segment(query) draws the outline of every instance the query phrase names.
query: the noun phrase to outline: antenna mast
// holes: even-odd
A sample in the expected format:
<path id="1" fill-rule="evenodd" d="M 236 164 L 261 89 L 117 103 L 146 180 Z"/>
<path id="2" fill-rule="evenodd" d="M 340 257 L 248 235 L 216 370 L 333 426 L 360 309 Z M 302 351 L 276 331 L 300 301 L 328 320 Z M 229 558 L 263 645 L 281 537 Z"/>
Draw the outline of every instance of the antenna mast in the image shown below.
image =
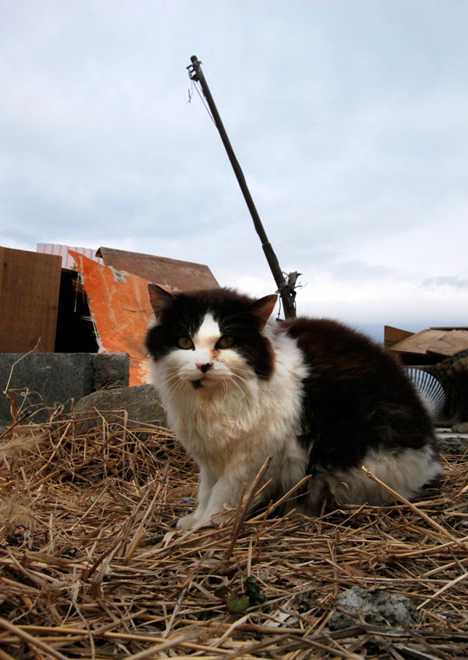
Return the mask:
<path id="1" fill-rule="evenodd" d="M 278 259 L 270 243 L 251 195 L 241 168 L 234 151 L 201 68 L 201 63 L 194 54 L 191 58 L 191 64 L 187 67 L 190 79 L 195 82 L 200 84 L 203 94 L 206 100 L 237 179 L 253 221 L 257 233 L 260 239 L 264 253 L 276 283 L 283 305 L 285 318 L 294 318 L 296 314 L 295 299 L 296 295 L 295 286 L 299 273 L 290 273 L 286 280 L 280 267 Z"/>

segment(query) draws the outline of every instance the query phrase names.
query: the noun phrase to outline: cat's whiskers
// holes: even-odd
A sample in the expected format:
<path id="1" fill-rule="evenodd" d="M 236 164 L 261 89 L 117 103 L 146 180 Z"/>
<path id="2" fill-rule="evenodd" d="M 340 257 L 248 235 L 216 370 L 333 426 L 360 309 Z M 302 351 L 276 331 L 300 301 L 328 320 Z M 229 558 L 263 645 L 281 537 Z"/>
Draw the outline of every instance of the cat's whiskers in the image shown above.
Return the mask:
<path id="1" fill-rule="evenodd" d="M 165 378 L 165 384 L 171 394 L 173 395 L 181 391 L 187 383 L 177 375 L 175 375 L 171 378 Z"/>
<path id="2" fill-rule="evenodd" d="M 168 388 L 171 395 L 172 396 L 174 396 L 179 393 L 182 389 L 182 385 L 180 384 L 176 384 L 175 386 L 171 386 Z"/>
<path id="3" fill-rule="evenodd" d="M 171 369 L 170 372 L 168 369 L 168 373 L 165 374 L 164 378 L 165 382 L 171 382 L 171 381 L 180 379 L 179 371 L 175 369 Z"/>
<path id="4" fill-rule="evenodd" d="M 246 384 L 248 384 L 248 382 L 247 378 L 246 378 L 239 373 L 235 371 L 231 371 L 230 375 L 245 383 Z"/>
<path id="5" fill-rule="evenodd" d="M 240 383 L 236 382 L 236 380 L 233 373 L 232 375 L 231 373 L 231 377 L 228 382 L 235 386 L 240 393 L 241 393 L 243 397 L 245 397 L 247 393 L 245 389 L 243 389 Z M 243 379 L 241 379 L 242 383 Z"/>
<path id="6" fill-rule="evenodd" d="M 231 372 L 231 379 L 235 379 L 245 386 L 245 391 L 247 391 L 249 387 L 249 381 L 243 376 L 235 372 Z"/>
<path id="7" fill-rule="evenodd" d="M 174 376 L 166 377 L 164 380 L 164 381 L 166 385 L 170 385 L 176 382 L 179 382 L 180 380 L 181 379 L 177 376 L 179 375 L 172 375 Z"/>
<path id="8" fill-rule="evenodd" d="M 168 388 L 170 392 L 175 392 L 179 390 L 183 385 L 183 381 L 181 381 L 181 379 L 175 377 L 171 379 L 166 379 L 165 382 L 166 387 Z"/>

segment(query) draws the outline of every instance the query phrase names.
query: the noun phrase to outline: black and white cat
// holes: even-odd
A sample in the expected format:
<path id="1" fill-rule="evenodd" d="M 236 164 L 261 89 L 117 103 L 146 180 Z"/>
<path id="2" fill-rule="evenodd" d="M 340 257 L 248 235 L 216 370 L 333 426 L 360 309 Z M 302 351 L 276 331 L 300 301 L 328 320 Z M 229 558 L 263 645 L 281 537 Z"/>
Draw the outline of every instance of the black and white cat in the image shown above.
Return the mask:
<path id="1" fill-rule="evenodd" d="M 334 504 L 387 503 L 392 497 L 360 469 L 363 464 L 374 474 L 405 497 L 412 497 L 441 473 L 430 419 L 412 386 L 392 357 L 364 336 L 334 321 L 301 318 L 284 322 L 268 321 L 277 300 L 274 295 L 255 300 L 227 289 L 171 294 L 156 285 L 150 284 L 150 296 L 157 322 L 148 332 L 146 344 L 151 357 L 152 381 L 160 394 L 170 424 L 180 441 L 199 466 L 198 505 L 195 512 L 178 520 L 179 528 L 194 529 L 212 524 L 212 517 L 224 511 L 225 505 L 235 506 L 267 457 L 272 457 L 268 474 L 272 487 L 265 495 L 285 493 L 306 474 L 311 475 L 302 501 L 308 511 L 319 511 L 325 500 Z"/>

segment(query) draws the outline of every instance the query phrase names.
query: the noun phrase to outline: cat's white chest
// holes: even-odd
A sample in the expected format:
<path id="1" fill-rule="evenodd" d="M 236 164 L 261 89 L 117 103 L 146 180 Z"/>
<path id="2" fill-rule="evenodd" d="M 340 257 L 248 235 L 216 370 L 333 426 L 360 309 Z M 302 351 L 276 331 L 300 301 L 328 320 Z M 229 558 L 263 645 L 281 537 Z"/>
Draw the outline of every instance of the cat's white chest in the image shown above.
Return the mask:
<path id="1" fill-rule="evenodd" d="M 249 452 L 249 447 L 259 443 L 258 432 L 261 427 L 261 421 L 262 415 L 260 407 L 248 397 L 240 397 L 231 393 L 226 395 L 218 400 L 207 401 L 199 397 L 188 406 L 185 401 L 182 409 L 178 409 L 174 425 L 177 436 L 187 450 L 199 464 L 203 464 L 215 474 L 219 475 L 229 469 L 229 464 L 239 460 L 239 454 L 245 454 Z"/>

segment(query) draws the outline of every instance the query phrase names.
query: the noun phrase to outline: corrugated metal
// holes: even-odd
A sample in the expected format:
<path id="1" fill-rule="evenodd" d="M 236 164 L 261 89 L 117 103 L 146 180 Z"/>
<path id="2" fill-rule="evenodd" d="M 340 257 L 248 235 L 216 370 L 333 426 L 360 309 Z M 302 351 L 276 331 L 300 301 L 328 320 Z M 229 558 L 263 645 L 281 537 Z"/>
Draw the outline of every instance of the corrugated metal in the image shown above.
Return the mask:
<path id="1" fill-rule="evenodd" d="M 148 293 L 148 281 L 137 276 L 106 266 L 97 264 L 83 255 L 75 253 L 78 270 L 81 274 L 97 336 L 100 352 L 124 352 L 130 356 L 130 385 L 141 385 L 147 380 L 145 338 L 148 327 L 154 316 Z"/>
<path id="2" fill-rule="evenodd" d="M 96 250 L 89 248 L 70 246 L 59 244 L 38 243 L 36 247 L 36 252 L 53 255 L 57 255 L 62 257 L 62 268 L 73 270 L 77 269 L 74 259 L 69 253 L 69 249 L 77 252 L 99 263 L 102 263 L 102 259 L 96 256 Z"/>

